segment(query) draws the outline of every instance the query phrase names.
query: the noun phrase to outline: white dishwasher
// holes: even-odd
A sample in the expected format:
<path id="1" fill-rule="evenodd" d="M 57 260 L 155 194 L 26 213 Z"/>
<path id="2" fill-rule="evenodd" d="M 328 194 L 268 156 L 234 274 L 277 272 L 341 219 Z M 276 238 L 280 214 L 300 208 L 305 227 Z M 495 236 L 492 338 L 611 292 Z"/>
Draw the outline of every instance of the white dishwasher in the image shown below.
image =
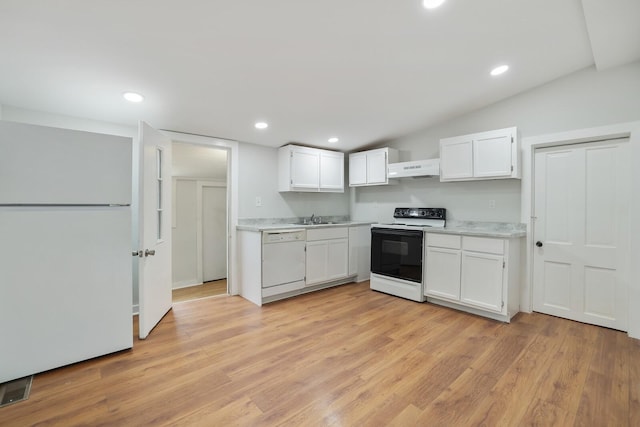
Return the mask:
<path id="1" fill-rule="evenodd" d="M 306 231 L 302 229 L 286 229 L 284 230 L 269 230 L 263 231 L 262 238 L 262 294 L 263 298 L 301 289 L 305 287 L 305 259 Z"/>

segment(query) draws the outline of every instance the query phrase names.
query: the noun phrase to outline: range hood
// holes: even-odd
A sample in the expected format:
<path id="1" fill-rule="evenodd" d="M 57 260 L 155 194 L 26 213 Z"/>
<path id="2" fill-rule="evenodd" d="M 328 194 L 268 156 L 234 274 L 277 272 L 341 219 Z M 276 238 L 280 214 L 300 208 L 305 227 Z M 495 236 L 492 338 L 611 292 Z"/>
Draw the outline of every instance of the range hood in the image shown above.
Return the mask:
<path id="1" fill-rule="evenodd" d="M 395 163 L 390 163 L 388 166 L 388 177 L 392 178 L 417 177 L 440 176 L 440 158 L 437 159 L 433 159 Z"/>

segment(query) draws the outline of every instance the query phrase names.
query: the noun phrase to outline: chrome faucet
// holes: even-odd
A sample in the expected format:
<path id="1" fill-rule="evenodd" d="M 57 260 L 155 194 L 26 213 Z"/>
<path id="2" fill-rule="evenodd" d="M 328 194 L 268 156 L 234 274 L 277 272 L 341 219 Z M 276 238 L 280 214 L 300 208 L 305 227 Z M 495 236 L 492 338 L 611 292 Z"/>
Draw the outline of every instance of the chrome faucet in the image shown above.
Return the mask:
<path id="1" fill-rule="evenodd" d="M 318 224 L 322 223 L 322 217 L 316 217 L 314 212 L 308 220 L 308 223 L 312 225 L 314 224 Z M 307 219 L 304 219 L 304 223 L 306 224 L 307 223 Z"/>

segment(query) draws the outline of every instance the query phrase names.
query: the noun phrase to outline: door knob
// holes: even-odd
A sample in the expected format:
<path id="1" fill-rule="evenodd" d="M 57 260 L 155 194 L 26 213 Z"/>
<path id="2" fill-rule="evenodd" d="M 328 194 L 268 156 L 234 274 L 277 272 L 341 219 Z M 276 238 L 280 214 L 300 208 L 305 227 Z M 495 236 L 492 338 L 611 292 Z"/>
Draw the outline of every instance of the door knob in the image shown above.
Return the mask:
<path id="1" fill-rule="evenodd" d="M 145 249 L 144 255 L 146 256 L 144 257 L 150 256 L 154 256 L 156 251 L 154 250 Z"/>
<path id="2" fill-rule="evenodd" d="M 543 245 L 544 244 L 540 241 L 537 241 L 536 244 L 537 247 L 542 247 Z"/>
<path id="3" fill-rule="evenodd" d="M 134 256 L 143 257 L 144 255 L 143 251 L 141 250 L 137 250 L 139 251 L 134 251 L 132 252 L 132 256 Z"/>

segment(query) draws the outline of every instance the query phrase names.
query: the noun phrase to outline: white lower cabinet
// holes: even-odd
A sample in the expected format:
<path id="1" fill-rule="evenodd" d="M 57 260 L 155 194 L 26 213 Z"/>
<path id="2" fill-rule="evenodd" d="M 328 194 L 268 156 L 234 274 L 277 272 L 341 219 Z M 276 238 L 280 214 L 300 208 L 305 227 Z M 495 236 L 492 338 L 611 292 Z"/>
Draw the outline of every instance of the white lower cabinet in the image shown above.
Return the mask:
<path id="1" fill-rule="evenodd" d="M 349 275 L 349 230 L 346 226 L 339 228 L 311 229 L 307 233 L 306 272 L 306 286 L 313 285 L 334 280 L 345 278 Z"/>
<path id="2" fill-rule="evenodd" d="M 427 247 L 425 253 L 425 291 L 428 301 L 508 322 L 519 310 L 519 275 L 520 239 L 507 239 L 427 233 L 426 237 Z"/>
<path id="3" fill-rule="evenodd" d="M 433 247 L 427 247 L 426 252 L 426 290 L 425 295 L 438 296 L 458 301 L 460 299 L 461 255 L 461 250 Z"/>
<path id="4" fill-rule="evenodd" d="M 497 255 L 463 251 L 461 259 L 460 301 L 475 306 L 500 313 L 503 307 L 503 281 L 504 257 Z"/>
<path id="5" fill-rule="evenodd" d="M 261 231 L 238 230 L 239 292 L 241 296 L 258 305 L 314 291 L 355 281 L 367 280 L 370 272 L 370 225 L 364 225 L 326 227 L 306 226 L 306 246 L 304 256 L 304 280 L 277 285 L 268 282 L 265 277 L 274 276 L 273 271 L 265 275 L 265 256 Z M 270 260 L 275 264 L 292 263 L 297 255 L 280 251 L 280 258 Z"/>

